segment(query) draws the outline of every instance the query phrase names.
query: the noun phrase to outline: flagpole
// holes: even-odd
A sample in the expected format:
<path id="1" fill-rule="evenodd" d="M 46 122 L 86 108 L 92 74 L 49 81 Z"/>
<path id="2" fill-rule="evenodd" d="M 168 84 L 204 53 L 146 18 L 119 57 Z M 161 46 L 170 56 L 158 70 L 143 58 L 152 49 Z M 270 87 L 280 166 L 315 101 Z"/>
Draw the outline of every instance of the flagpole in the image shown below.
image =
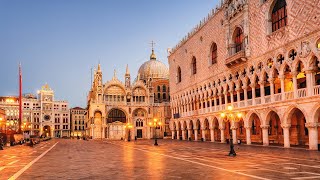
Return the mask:
<path id="1" fill-rule="evenodd" d="M 22 74 L 21 63 L 19 63 L 19 114 L 18 129 L 18 133 L 21 134 L 22 132 L 21 133 L 22 117 Z"/>

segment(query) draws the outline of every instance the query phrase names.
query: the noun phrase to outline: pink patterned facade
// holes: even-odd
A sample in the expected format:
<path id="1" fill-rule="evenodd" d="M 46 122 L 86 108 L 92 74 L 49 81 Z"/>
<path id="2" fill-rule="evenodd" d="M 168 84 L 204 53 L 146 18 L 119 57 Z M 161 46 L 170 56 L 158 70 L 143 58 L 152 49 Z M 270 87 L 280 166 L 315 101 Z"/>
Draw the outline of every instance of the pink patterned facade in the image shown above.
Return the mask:
<path id="1" fill-rule="evenodd" d="M 320 1 L 304 0 L 225 0 L 205 18 L 184 38 L 170 52 L 169 56 L 172 118 L 171 122 L 172 138 L 183 139 L 225 142 L 232 130 L 233 141 L 241 140 L 248 144 L 255 143 L 264 145 L 279 144 L 288 147 L 296 145 L 316 149 L 320 143 L 320 130 L 319 126 L 320 102 Z M 225 111 L 227 106 L 233 106 L 235 112 L 241 112 L 244 117 L 238 122 L 227 123 L 220 118 L 220 114 Z"/>

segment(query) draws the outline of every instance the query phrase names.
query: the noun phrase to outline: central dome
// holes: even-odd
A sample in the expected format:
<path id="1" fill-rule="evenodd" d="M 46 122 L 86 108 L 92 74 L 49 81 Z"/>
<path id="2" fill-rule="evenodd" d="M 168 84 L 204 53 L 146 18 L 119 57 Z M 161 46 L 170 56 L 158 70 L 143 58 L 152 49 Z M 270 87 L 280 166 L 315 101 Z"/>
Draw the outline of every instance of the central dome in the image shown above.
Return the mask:
<path id="1" fill-rule="evenodd" d="M 138 74 L 140 75 L 140 79 L 145 80 L 146 80 L 149 78 L 168 79 L 169 77 L 169 71 L 166 65 L 160 61 L 156 60 L 156 55 L 154 54 L 154 50 L 152 50 L 152 53 L 150 57 L 150 60 L 141 65 L 139 69 Z"/>

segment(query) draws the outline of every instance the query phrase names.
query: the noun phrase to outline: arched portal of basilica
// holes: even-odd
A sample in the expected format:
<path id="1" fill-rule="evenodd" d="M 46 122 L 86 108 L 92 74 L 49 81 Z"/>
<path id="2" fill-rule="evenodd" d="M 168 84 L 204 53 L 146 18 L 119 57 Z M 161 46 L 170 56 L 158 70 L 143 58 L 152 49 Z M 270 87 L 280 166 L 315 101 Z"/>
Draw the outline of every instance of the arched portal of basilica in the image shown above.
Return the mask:
<path id="1" fill-rule="evenodd" d="M 122 110 L 118 109 L 112 109 L 108 114 L 108 116 L 106 120 L 105 137 L 105 138 L 112 139 L 121 140 L 119 139 L 124 139 L 126 135 L 125 127 L 126 123 L 127 122 L 125 113 Z"/>

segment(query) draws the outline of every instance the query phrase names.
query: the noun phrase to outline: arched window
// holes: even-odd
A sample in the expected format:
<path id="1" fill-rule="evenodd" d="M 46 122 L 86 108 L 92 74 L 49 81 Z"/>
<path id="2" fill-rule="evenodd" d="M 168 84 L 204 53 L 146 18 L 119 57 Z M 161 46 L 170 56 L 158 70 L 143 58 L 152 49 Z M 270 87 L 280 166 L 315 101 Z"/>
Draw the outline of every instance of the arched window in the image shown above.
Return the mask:
<path id="1" fill-rule="evenodd" d="M 272 22 L 272 32 L 273 32 L 287 25 L 287 16 L 286 5 L 286 1 L 284 0 L 277 0 L 274 7 L 273 6 L 272 14 L 272 18 L 271 16 Z"/>
<path id="2" fill-rule="evenodd" d="M 163 87 L 162 92 L 166 92 L 166 86 L 164 84 Z"/>
<path id="3" fill-rule="evenodd" d="M 181 82 L 181 69 L 182 68 L 178 67 L 177 77 L 177 81 L 178 83 Z"/>
<path id="4" fill-rule="evenodd" d="M 216 43 L 213 43 L 211 47 L 211 64 L 213 64 L 217 63 L 217 47 Z"/>
<path id="5" fill-rule="evenodd" d="M 160 86 L 157 86 L 157 90 L 159 93 L 161 89 Z"/>
<path id="6" fill-rule="evenodd" d="M 197 58 L 193 57 L 192 62 L 192 73 L 193 75 L 197 73 L 197 70 L 196 59 Z"/>
<path id="7" fill-rule="evenodd" d="M 243 48 L 243 44 L 242 46 L 243 42 L 243 30 L 242 32 L 241 28 L 237 27 L 235 31 L 235 45 L 236 53 L 242 50 Z"/>

